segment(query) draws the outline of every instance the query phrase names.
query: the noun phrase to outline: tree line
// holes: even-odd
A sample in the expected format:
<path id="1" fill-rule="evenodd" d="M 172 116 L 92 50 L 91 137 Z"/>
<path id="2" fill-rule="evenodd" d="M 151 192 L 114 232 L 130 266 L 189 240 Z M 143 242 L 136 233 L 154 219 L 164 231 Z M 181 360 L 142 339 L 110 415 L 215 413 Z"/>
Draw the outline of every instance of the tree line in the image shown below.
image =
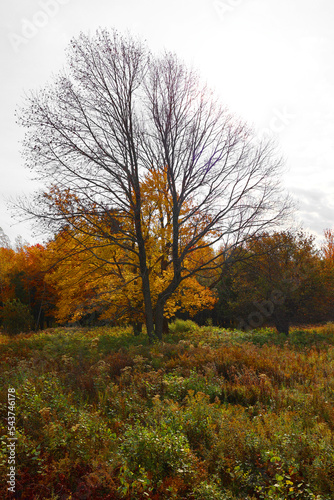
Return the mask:
<path id="1" fill-rule="evenodd" d="M 323 246 L 320 250 L 316 248 L 314 238 L 300 231 L 295 233 L 287 231 L 264 233 L 233 249 L 234 255 L 225 260 L 222 256 L 219 268 L 197 272 L 190 278 L 183 280 L 182 285 L 168 300 L 164 312 L 164 331 L 168 332 L 168 322 L 176 317 L 193 318 L 200 324 L 210 324 L 248 330 L 268 325 L 276 326 L 278 331 L 288 334 L 290 325 L 329 321 L 334 320 L 334 232 L 326 229 Z M 116 247 L 100 242 L 100 255 L 90 253 L 91 241 L 83 251 L 81 242 L 76 244 L 76 240 L 64 229 L 45 245 L 21 245 L 14 249 L 8 243 L 0 248 L 0 315 L 3 328 L 15 334 L 22 330 L 41 329 L 59 324 L 95 325 L 100 324 L 132 324 L 135 335 L 140 332 L 145 321 L 142 292 L 135 263 L 129 263 Z M 148 248 L 154 305 L 164 281 L 170 279 L 165 265 L 160 256 L 158 239 L 148 240 Z M 212 260 L 215 252 L 219 255 L 221 251 L 210 248 L 194 253 L 188 267 L 197 267 L 198 262 Z"/>

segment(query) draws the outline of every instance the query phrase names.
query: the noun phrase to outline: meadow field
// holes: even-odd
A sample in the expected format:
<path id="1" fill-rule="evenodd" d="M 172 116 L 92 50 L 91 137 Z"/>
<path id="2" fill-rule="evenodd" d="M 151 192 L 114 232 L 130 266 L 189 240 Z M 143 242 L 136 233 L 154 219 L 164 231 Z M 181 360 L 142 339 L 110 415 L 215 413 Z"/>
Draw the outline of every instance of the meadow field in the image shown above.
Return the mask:
<path id="1" fill-rule="evenodd" d="M 1 439 L 1 475 L 0 498 L 15 498 L 8 490 L 9 458 L 14 459 L 16 498 L 58 500 L 73 499 L 110 499 L 269 500 L 301 499 L 332 500 L 334 496 L 334 325 L 292 329 L 289 337 L 277 334 L 276 330 L 267 328 L 249 332 L 226 330 L 211 326 L 199 327 L 190 321 L 178 320 L 170 326 L 170 333 L 160 342 L 149 344 L 145 333 L 135 337 L 128 327 L 60 328 L 14 336 L 0 335 Z M 9 421 L 15 429 L 15 446 L 10 456 Z"/>

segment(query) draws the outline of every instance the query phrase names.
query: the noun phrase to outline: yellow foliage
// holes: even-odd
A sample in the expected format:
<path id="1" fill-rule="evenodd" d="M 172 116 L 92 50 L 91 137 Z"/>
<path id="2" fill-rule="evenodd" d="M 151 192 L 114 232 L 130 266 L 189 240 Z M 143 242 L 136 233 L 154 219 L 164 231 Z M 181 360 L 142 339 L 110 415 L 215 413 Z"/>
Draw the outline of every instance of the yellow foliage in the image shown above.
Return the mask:
<path id="1" fill-rule="evenodd" d="M 58 263 L 48 278 L 58 290 L 59 296 L 57 319 L 61 321 L 75 321 L 87 314 L 98 311 L 101 319 L 145 322 L 141 280 L 139 273 L 139 263 L 135 253 L 127 252 L 108 238 L 108 220 L 104 220 L 92 210 L 92 214 L 87 214 L 75 225 L 82 224 L 81 229 L 89 225 L 89 230 L 75 233 L 69 230 L 63 230 L 49 246 L 50 260 Z M 172 248 L 173 242 L 172 205 L 168 188 L 167 169 L 161 170 L 152 169 L 143 181 L 141 187 L 143 199 L 142 221 L 149 272 L 151 294 L 153 307 L 155 306 L 159 293 L 167 287 L 173 278 Z M 174 294 L 170 297 L 165 306 L 165 316 L 170 319 L 180 310 L 187 311 L 193 316 L 196 312 L 204 308 L 212 308 L 216 301 L 214 293 L 192 276 L 183 280 Z M 196 224 L 198 230 L 207 220 L 197 214 L 185 219 L 192 207 L 190 201 L 183 206 L 180 215 L 180 252 L 187 244 Z M 183 276 L 186 276 L 199 265 L 212 257 L 213 251 L 207 247 L 192 250 L 188 257 L 184 262 Z M 56 191 L 52 194 L 57 197 L 57 203 L 69 203 L 69 210 L 73 210 L 73 204 L 77 203 L 77 199 L 66 192 L 64 201 L 60 192 Z M 130 230 L 131 218 L 125 214 L 117 213 L 118 230 L 126 228 Z M 95 224 L 98 228 L 99 236 L 95 235 L 91 228 Z M 117 237 L 117 232 L 113 232 L 113 238 Z"/>

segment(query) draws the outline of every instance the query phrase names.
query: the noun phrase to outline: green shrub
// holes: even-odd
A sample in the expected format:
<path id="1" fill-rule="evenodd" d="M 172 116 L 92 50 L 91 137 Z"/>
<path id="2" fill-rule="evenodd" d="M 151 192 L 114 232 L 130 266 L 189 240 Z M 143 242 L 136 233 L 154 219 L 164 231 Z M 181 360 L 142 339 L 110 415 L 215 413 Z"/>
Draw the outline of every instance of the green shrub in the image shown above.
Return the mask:
<path id="1" fill-rule="evenodd" d="M 192 320 L 188 320 L 176 319 L 174 322 L 169 325 L 169 330 L 173 333 L 182 333 L 190 331 L 193 331 L 198 329 L 198 325 L 193 321 Z"/>
<path id="2" fill-rule="evenodd" d="M 1 313 L 2 325 L 6 333 L 10 335 L 14 335 L 31 330 L 33 325 L 34 320 L 28 306 L 24 304 L 23 305 L 19 299 L 13 299 L 15 300 L 5 302 Z"/>
<path id="3" fill-rule="evenodd" d="M 196 451 L 200 458 L 205 459 L 208 452 L 212 447 L 216 439 L 216 428 L 220 425 L 221 413 L 222 411 L 209 402 L 209 396 L 200 392 L 194 395 L 194 391 L 189 391 L 188 395 L 185 402 L 185 405 L 182 409 L 181 415 L 183 426 L 183 431 L 186 435 L 192 449 Z"/>
<path id="4" fill-rule="evenodd" d="M 191 468 L 193 457 L 191 453 L 188 441 L 184 434 L 179 431 L 175 431 L 163 424 L 155 428 L 149 428 L 139 424 L 132 426 L 125 432 L 123 442 L 121 446 L 122 453 L 130 470 L 135 473 L 141 470 L 151 473 L 155 482 L 164 479 L 165 477 L 181 475 L 191 472 Z"/>
<path id="5" fill-rule="evenodd" d="M 216 484 L 205 481 L 203 481 L 193 490 L 195 500 L 233 500 L 234 497 L 227 493 L 223 493 Z"/>

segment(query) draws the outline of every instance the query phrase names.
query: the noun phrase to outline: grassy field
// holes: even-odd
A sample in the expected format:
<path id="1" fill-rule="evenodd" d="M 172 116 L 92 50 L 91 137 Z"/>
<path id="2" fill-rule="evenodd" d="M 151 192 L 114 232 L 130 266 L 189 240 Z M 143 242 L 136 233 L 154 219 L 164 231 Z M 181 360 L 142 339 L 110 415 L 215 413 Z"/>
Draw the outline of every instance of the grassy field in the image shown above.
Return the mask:
<path id="1" fill-rule="evenodd" d="M 7 492 L 9 467 L 7 414 L 9 409 L 14 410 L 16 427 L 15 464 L 16 490 L 22 499 L 191 499 L 195 500 L 260 499 L 306 499 L 329 500 L 334 498 L 334 324 L 293 330 L 288 340 L 269 328 L 247 333 L 208 327 L 200 328 L 190 322 L 177 321 L 164 341 L 149 346 L 145 335 L 134 337 L 128 328 L 56 329 L 13 337 L 0 335 L 1 439 L 1 475 L 0 498 L 15 498 Z M 8 389 L 15 390 L 15 406 L 8 407 Z"/>

